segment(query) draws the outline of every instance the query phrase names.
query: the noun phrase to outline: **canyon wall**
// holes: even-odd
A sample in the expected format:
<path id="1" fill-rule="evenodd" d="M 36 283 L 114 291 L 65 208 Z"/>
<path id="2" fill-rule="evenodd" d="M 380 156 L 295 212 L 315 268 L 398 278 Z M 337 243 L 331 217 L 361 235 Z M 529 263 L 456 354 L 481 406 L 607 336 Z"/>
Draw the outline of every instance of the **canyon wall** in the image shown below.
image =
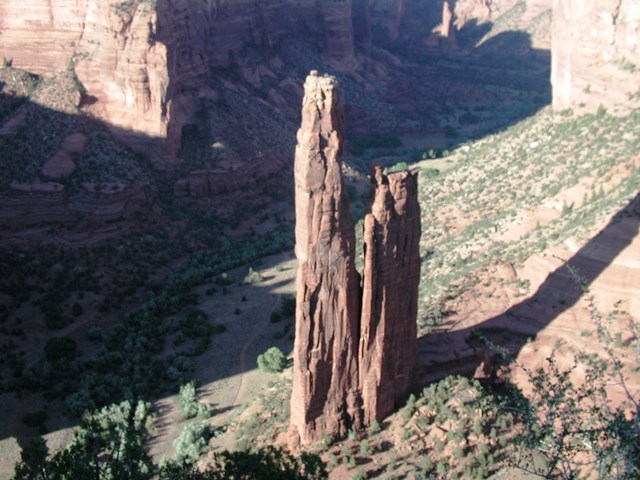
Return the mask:
<path id="1" fill-rule="evenodd" d="M 44 0 L 1 0 L 0 5 L 0 57 L 13 60 L 14 67 L 49 75 L 66 68 L 73 68 L 86 91 L 83 109 L 112 126 L 114 134 L 137 150 L 147 153 L 158 168 L 171 168 L 177 166 L 176 154 L 180 146 L 183 126 L 193 122 L 201 100 L 215 97 L 208 78 L 217 74 L 216 70 L 227 68 L 248 48 L 259 48 L 265 61 L 269 59 L 273 45 L 287 34 L 301 35 L 316 44 L 330 64 L 338 69 L 352 71 L 356 66 L 351 0 L 302 0 L 294 4 L 289 0 L 238 0 L 233 2 L 172 0 L 65 0 L 53 2 Z"/>
<path id="2" fill-rule="evenodd" d="M 296 255 L 298 259 L 296 321 L 289 443 L 291 447 L 317 442 L 324 436 L 342 436 L 349 430 L 386 416 L 408 392 L 417 360 L 417 340 L 416 323 L 420 260 L 419 252 L 420 216 L 417 194 L 417 173 L 403 172 L 384 175 L 381 167 L 372 175 L 372 199 L 365 223 L 365 254 L 363 287 L 361 292 L 355 265 L 355 230 L 342 179 L 342 149 L 344 118 L 336 78 L 328 76 L 321 77 L 313 70 L 305 81 L 301 128 L 298 132 L 295 159 Z"/>
<path id="3" fill-rule="evenodd" d="M 52 73 L 67 67 L 75 51 L 83 32 L 85 16 L 89 0 L 57 0 L 53 2 L 49 0 L 2 0 L 0 4 L 0 57 L 13 60 L 14 66 L 39 74 Z"/>
<path id="4" fill-rule="evenodd" d="M 640 103 L 640 87 L 638 83 L 638 72 L 640 68 L 640 8 L 637 0 L 553 0 L 552 40 L 552 64 L 553 108 L 559 110 L 570 108 L 584 108 L 590 111 L 596 110 L 601 104 L 606 107 L 616 105 L 619 109 L 626 104 L 630 107 Z"/>

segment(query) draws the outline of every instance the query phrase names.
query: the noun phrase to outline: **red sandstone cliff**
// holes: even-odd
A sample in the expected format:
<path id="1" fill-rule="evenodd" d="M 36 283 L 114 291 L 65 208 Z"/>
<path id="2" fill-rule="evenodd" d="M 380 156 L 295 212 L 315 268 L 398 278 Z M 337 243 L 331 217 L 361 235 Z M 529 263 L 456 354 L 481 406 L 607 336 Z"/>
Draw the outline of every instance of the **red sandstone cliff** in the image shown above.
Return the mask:
<path id="1" fill-rule="evenodd" d="M 365 249 L 362 310 L 359 352 L 359 381 L 366 423 L 383 418 L 391 412 L 398 401 L 402 400 L 409 390 L 413 371 L 417 361 L 417 329 L 416 324 L 420 263 L 419 245 L 420 233 L 420 215 L 417 191 L 417 173 L 401 172 L 384 175 L 381 167 L 376 167 L 372 175 L 372 194 L 371 213 L 365 217 L 364 230 Z"/>
<path id="2" fill-rule="evenodd" d="M 318 77 L 315 71 L 305 81 L 301 128 L 298 132 L 295 160 L 296 255 L 298 259 L 296 326 L 294 352 L 294 373 L 289 437 L 291 445 L 314 443 L 324 435 L 345 434 L 350 428 L 359 426 L 361 421 L 360 403 L 357 388 L 357 365 L 359 298 L 359 283 L 354 261 L 355 243 L 355 230 L 342 180 L 342 155 L 343 113 L 334 77 Z"/>
<path id="3" fill-rule="evenodd" d="M 84 109 L 109 124 L 116 135 L 137 150 L 146 152 L 157 167 L 166 168 L 176 167 L 176 153 L 180 147 L 183 125 L 192 122 L 202 100 L 216 97 L 207 79 L 215 69 L 228 66 L 249 45 L 258 46 L 268 60 L 272 45 L 285 34 L 296 33 L 315 42 L 321 49 L 327 61 L 338 69 L 352 71 L 356 68 L 351 0 L 303 0 L 292 6 L 290 0 L 237 0 L 233 2 L 209 2 L 132 0 L 128 2 L 116 0 L 63 0 L 59 1 L 31 0 L 16 2 L 0 1 L 0 57 L 12 59 L 14 67 L 49 75 L 66 68 L 74 68 L 87 93 Z"/>
<path id="4" fill-rule="evenodd" d="M 637 0 L 553 0 L 552 40 L 552 69 L 553 105 L 555 109 L 583 107 L 593 112 L 601 104 L 607 107 L 612 105 L 632 107 L 640 103 L 640 86 L 638 80 L 638 71 L 640 67 L 640 7 Z"/>

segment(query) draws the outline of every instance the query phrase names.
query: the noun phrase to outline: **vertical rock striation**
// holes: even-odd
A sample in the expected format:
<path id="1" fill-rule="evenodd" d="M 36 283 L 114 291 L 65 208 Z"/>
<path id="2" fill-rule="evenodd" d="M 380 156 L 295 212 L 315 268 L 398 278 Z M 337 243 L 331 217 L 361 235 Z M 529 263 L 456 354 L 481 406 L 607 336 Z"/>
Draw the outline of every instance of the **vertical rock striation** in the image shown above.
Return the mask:
<path id="1" fill-rule="evenodd" d="M 416 325 L 418 289 L 420 273 L 419 241 L 420 237 L 420 216 L 417 195 L 417 173 L 399 172 L 385 176 L 381 167 L 376 167 L 372 175 L 372 195 L 371 212 L 365 216 L 364 235 L 365 251 L 362 310 L 359 351 L 359 384 L 363 401 L 364 419 L 366 423 L 382 418 L 392 411 L 397 401 L 402 399 L 410 387 L 412 373 L 417 361 Z"/>
<path id="2" fill-rule="evenodd" d="M 295 156 L 296 255 L 298 259 L 296 326 L 289 443 L 292 447 L 317 441 L 324 435 L 343 435 L 349 429 L 385 416 L 392 410 L 396 402 L 408 392 L 417 358 L 416 317 L 420 262 L 419 255 L 420 217 L 417 196 L 417 174 L 406 172 L 384 175 L 381 168 L 377 168 L 373 177 L 371 212 L 365 219 L 365 274 L 362 297 L 355 265 L 355 230 L 342 180 L 342 139 L 344 124 L 336 79 L 332 77 L 320 77 L 313 70 L 305 82 L 301 124 Z"/>
<path id="3" fill-rule="evenodd" d="M 297 281 L 296 331 L 294 350 L 294 370 L 290 430 L 290 445 L 318 441 L 323 434 L 344 434 L 350 427 L 360 425 L 360 406 L 357 390 L 357 348 L 359 305 L 359 281 L 354 262 L 355 242 L 355 230 L 342 180 L 342 152 L 343 114 L 335 77 L 318 77 L 315 71 L 306 80 L 302 111 L 302 124 L 297 136 L 298 143 L 295 155 L 296 256 L 299 262 Z"/>

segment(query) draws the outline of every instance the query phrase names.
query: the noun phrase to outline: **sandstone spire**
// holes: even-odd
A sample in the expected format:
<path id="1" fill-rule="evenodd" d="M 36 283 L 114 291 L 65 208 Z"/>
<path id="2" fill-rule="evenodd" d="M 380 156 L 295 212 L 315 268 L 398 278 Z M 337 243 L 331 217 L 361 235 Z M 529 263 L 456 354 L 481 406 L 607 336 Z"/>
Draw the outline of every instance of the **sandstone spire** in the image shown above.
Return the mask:
<path id="1" fill-rule="evenodd" d="M 417 195 L 417 173 L 399 172 L 384 176 L 382 167 L 375 167 L 371 174 L 372 188 L 370 213 L 365 216 L 364 231 L 365 252 L 362 308 L 359 353 L 359 384 L 363 400 L 363 408 L 366 424 L 375 419 L 381 419 L 392 411 L 396 402 L 404 397 L 409 389 L 412 375 L 417 359 L 417 329 L 416 324 L 418 289 L 420 273 L 419 241 L 420 237 L 420 216 Z"/>
<path id="2" fill-rule="evenodd" d="M 355 231 L 342 181 L 342 159 L 343 111 L 340 102 L 336 79 L 332 77 L 320 77 L 313 70 L 306 80 L 302 111 L 302 124 L 297 136 L 295 159 L 296 255 L 298 259 L 296 325 L 293 386 L 289 440 L 290 445 L 313 443 L 325 434 L 333 435 L 346 433 L 348 429 L 361 424 L 361 410 L 357 384 L 357 359 L 359 303 L 359 279 L 354 265 Z"/>
<path id="3" fill-rule="evenodd" d="M 302 111 L 302 124 L 297 136 L 295 159 L 296 255 L 298 259 L 296 325 L 289 445 L 293 447 L 318 441 L 323 435 L 343 435 L 349 428 L 359 428 L 363 421 L 379 420 L 392 411 L 396 402 L 408 393 L 417 357 L 416 319 L 420 260 L 419 256 L 420 218 L 417 196 L 417 174 L 405 171 L 384 176 L 381 166 L 373 171 L 371 213 L 365 218 L 365 266 L 362 297 L 354 261 L 355 231 L 342 180 L 342 139 L 344 124 L 336 78 L 320 77 L 313 70 L 306 80 Z"/>

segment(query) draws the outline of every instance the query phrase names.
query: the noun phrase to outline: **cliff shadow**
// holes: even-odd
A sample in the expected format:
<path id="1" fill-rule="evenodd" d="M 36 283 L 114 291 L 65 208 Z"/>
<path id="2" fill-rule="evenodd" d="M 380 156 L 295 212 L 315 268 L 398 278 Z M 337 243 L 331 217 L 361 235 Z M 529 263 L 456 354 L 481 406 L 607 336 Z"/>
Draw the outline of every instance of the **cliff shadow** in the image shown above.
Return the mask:
<path id="1" fill-rule="evenodd" d="M 620 253 L 631 244 L 638 234 L 640 225 L 640 193 L 614 215 L 603 229 L 583 246 L 576 254 L 551 273 L 532 296 L 508 309 L 503 313 L 466 328 L 435 332 L 419 337 L 419 349 L 422 367 L 419 376 L 423 383 L 436 380 L 452 373 L 472 375 L 481 367 L 490 369 L 494 352 L 475 334 L 480 333 L 495 345 L 507 348 L 515 359 L 529 338 L 533 338 L 584 297 L 583 285 L 588 288 L 608 266 L 612 265 Z"/>
<path id="2" fill-rule="evenodd" d="M 388 165 L 400 162 L 410 163 L 434 157 L 423 155 L 446 156 L 447 152 L 473 140 L 480 139 L 508 128 L 533 115 L 551 103 L 550 64 L 550 51 L 533 49 L 530 34 L 519 31 L 504 31 L 477 45 L 478 37 L 483 36 L 490 27 L 485 24 L 477 27 L 468 48 L 466 41 L 459 45 L 446 43 L 407 45 L 398 46 L 391 50 L 403 62 L 391 72 L 385 99 L 393 106 L 395 126 L 376 133 L 374 128 L 370 133 L 349 129 L 347 149 L 354 157 L 349 159 L 365 171 L 372 162 Z M 347 103 L 347 119 L 359 116 L 359 111 Z"/>
<path id="3" fill-rule="evenodd" d="M 36 435 L 60 438 L 62 430 L 78 425 L 83 411 L 138 398 L 159 402 L 178 392 L 178 387 L 195 377 L 203 399 L 218 416 L 235 407 L 212 400 L 218 390 L 233 388 L 242 374 L 256 368 L 256 357 L 274 342 L 286 351 L 290 346 L 288 319 L 271 323 L 269 309 L 282 299 L 282 275 L 294 273 L 291 269 L 278 270 L 266 257 L 263 268 L 257 266 L 261 259 L 280 251 L 293 251 L 284 192 L 276 202 L 262 190 L 242 188 L 243 180 L 255 181 L 261 177 L 232 180 L 222 175 L 217 193 L 197 196 L 193 188 L 180 197 L 173 188 L 186 170 L 158 171 L 147 157 L 119 141 L 121 134 L 161 148 L 163 140 L 120 129 L 85 115 L 47 108 L 20 94 L 0 93 L 0 237 L 0 408 L 0 442 L 16 438 L 20 446 Z M 243 284 L 249 266 L 270 271 L 255 285 Z M 59 168 L 72 166 L 62 172 L 44 168 L 61 151 Z M 231 271 L 232 285 L 219 286 L 218 275 Z M 265 326 L 266 341 L 259 335 L 243 349 L 260 326 Z M 257 197 L 256 203 L 237 202 L 239 196 L 246 199 L 248 190 Z M 68 138 L 82 135 L 84 145 L 67 145 Z M 172 424 L 163 416 L 158 431 L 164 434 Z M 215 181 L 205 177 L 206 188 Z M 160 404 L 163 415 L 169 410 Z"/>

